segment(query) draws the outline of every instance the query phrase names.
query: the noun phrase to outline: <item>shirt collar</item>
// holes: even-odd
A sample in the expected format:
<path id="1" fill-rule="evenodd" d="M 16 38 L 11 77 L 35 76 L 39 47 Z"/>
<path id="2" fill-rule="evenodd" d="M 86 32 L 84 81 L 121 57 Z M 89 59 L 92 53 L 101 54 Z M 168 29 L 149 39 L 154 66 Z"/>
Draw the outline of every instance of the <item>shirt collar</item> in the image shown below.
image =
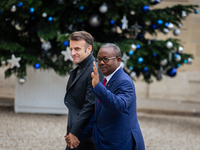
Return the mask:
<path id="1" fill-rule="evenodd" d="M 87 61 L 88 63 L 88 61 L 92 56 L 92 54 L 89 55 L 81 62 L 76 65 L 80 66 L 78 67 L 82 69 L 86 63 Z"/>
<path id="2" fill-rule="evenodd" d="M 118 69 L 120 69 L 120 65 L 113 73 L 107 76 L 105 76 L 106 80 L 106 85 L 108 83 L 111 78 Z"/>

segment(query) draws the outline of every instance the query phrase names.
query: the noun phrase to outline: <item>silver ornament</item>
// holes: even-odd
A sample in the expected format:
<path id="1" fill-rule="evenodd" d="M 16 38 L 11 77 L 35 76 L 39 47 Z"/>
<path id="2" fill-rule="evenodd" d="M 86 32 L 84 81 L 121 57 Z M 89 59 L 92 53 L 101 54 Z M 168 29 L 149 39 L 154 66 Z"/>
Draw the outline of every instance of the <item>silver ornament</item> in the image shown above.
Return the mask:
<path id="1" fill-rule="evenodd" d="M 170 41 L 169 41 L 166 43 L 166 47 L 170 49 L 171 48 L 173 47 L 173 43 Z"/>
<path id="2" fill-rule="evenodd" d="M 192 62 L 192 58 L 188 58 L 188 63 L 191 64 Z"/>
<path id="3" fill-rule="evenodd" d="M 67 28 L 71 31 L 73 30 L 73 25 L 72 24 Z"/>
<path id="4" fill-rule="evenodd" d="M 179 35 L 180 34 L 180 30 L 178 29 L 174 29 L 173 32 L 175 36 Z"/>
<path id="5" fill-rule="evenodd" d="M 16 12 L 17 9 L 15 5 L 13 5 L 11 9 L 11 12 Z"/>
<path id="6" fill-rule="evenodd" d="M 20 85 L 21 84 L 25 83 L 26 80 L 24 78 L 20 78 L 19 81 Z"/>
<path id="7" fill-rule="evenodd" d="M 187 15 L 186 11 L 182 11 L 182 16 L 184 19 L 188 16 Z"/>
<path id="8" fill-rule="evenodd" d="M 177 57 L 175 59 L 177 62 L 181 60 L 181 56 L 179 55 L 177 55 Z"/>
<path id="9" fill-rule="evenodd" d="M 131 47 L 133 50 L 137 50 L 135 49 L 137 48 L 135 44 L 132 44 Z"/>
<path id="10" fill-rule="evenodd" d="M 42 17 L 45 17 L 43 18 L 47 17 L 47 13 L 45 12 L 42 14 Z"/>
<path id="11" fill-rule="evenodd" d="M 174 25 L 170 22 L 168 26 L 169 29 L 173 29 L 174 27 Z"/>
<path id="12" fill-rule="evenodd" d="M 181 53 L 183 51 L 183 47 L 179 46 L 178 51 L 179 52 Z"/>
<path id="13" fill-rule="evenodd" d="M 19 23 L 15 25 L 16 30 L 17 30 L 21 31 L 22 29 L 19 24 Z"/>
<path id="14" fill-rule="evenodd" d="M 168 63 L 167 59 L 162 59 L 164 60 L 161 60 L 160 64 L 163 66 L 164 66 Z"/>
<path id="15" fill-rule="evenodd" d="M 108 4 L 104 3 L 99 7 L 99 11 L 102 13 L 106 13 L 108 9 L 107 5 Z"/>
<path id="16" fill-rule="evenodd" d="M 131 15 L 135 15 L 135 11 L 133 10 L 131 10 L 130 13 Z"/>
<path id="17" fill-rule="evenodd" d="M 151 21 L 149 20 L 144 23 L 148 26 L 151 25 Z"/>
<path id="18" fill-rule="evenodd" d="M 99 26 L 101 22 L 100 21 L 99 15 L 95 14 L 94 14 L 90 16 L 89 20 L 89 24 L 93 27 L 98 27 Z"/>
<path id="19" fill-rule="evenodd" d="M 112 27 L 111 30 L 111 32 L 116 33 L 117 32 L 117 28 L 116 27 Z"/>
<path id="20" fill-rule="evenodd" d="M 169 29 L 165 28 L 163 30 L 164 33 L 168 33 L 169 31 Z"/>
<path id="21" fill-rule="evenodd" d="M 132 79 L 136 77 L 136 73 L 134 72 L 135 71 L 131 72 L 130 76 Z"/>

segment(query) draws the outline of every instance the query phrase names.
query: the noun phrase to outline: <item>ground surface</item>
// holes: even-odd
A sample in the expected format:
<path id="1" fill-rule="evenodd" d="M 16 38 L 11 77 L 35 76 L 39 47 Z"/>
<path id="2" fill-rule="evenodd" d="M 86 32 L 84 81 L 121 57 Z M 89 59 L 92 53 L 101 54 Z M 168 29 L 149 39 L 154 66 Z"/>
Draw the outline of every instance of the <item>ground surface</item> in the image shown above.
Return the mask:
<path id="1" fill-rule="evenodd" d="M 0 107 L 0 150 L 64 150 L 66 145 L 64 140 L 64 136 L 66 131 L 67 115 L 60 115 L 62 116 L 54 115 L 34 114 L 14 113 L 13 107 Z M 147 150 L 200 150 L 200 117 L 188 116 L 163 115 L 154 114 L 138 113 L 138 117 L 143 135 L 146 147 Z"/>

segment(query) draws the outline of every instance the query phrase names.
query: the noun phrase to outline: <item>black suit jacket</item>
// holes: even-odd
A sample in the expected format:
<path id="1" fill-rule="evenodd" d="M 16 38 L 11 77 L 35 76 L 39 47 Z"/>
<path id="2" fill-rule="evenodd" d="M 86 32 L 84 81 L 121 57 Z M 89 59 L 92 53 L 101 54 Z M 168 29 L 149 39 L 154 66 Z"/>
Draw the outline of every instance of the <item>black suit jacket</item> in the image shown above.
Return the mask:
<path id="1" fill-rule="evenodd" d="M 72 85 L 68 85 L 68 87 L 65 95 L 64 102 L 68 109 L 69 111 L 68 116 L 67 135 L 69 132 L 73 134 L 78 138 L 82 131 L 84 129 L 90 118 L 94 113 L 95 103 L 95 96 L 93 92 L 91 91 L 92 87 L 92 83 L 91 72 L 93 72 L 93 64 L 94 58 L 91 54 L 85 59 L 89 60 L 86 62 L 81 70 L 74 80 L 73 80 L 78 68 L 76 68 L 70 72 L 70 77 L 67 83 Z M 100 81 L 103 77 L 103 76 L 100 72 Z"/>

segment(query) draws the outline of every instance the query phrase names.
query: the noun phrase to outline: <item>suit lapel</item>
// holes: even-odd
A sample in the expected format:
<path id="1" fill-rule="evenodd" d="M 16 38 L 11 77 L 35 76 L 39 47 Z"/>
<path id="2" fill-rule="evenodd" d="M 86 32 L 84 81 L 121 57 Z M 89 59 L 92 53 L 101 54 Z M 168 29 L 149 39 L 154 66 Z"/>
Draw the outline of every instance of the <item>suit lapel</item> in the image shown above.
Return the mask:
<path id="1" fill-rule="evenodd" d="M 111 90 L 110 89 L 112 86 L 114 82 L 117 78 L 123 71 L 122 67 L 121 69 L 120 67 L 114 74 L 106 85 L 107 86 L 105 86 L 107 90 Z M 99 118 L 99 112 L 101 111 L 102 105 L 100 101 L 99 102 L 95 110 L 96 112 L 96 116 L 95 114 L 96 120 Z M 103 83 L 103 80 L 100 82 Z M 97 98 L 96 101 L 97 103 Z"/>
<path id="2" fill-rule="evenodd" d="M 124 71 L 123 70 L 122 68 L 119 68 L 114 74 L 106 85 L 106 88 L 109 90 L 112 86 L 114 82 L 117 78 L 119 75 L 120 74 Z"/>
<path id="3" fill-rule="evenodd" d="M 67 86 L 67 89 L 68 91 L 71 86 L 74 80 L 74 78 L 78 69 L 78 67 L 76 67 L 76 68 L 70 71 L 70 75 Z"/>
<path id="4" fill-rule="evenodd" d="M 92 57 L 93 59 L 90 59 L 87 63 L 81 70 L 80 72 L 75 78 L 72 82 L 68 89 L 69 90 L 77 81 L 88 68 L 89 66 L 94 60 L 94 57 Z M 75 69 L 70 72 L 70 75 L 69 82 L 72 74 L 73 78 L 74 77 L 77 71 L 78 70 L 75 70 L 79 68 L 77 66 Z"/>

